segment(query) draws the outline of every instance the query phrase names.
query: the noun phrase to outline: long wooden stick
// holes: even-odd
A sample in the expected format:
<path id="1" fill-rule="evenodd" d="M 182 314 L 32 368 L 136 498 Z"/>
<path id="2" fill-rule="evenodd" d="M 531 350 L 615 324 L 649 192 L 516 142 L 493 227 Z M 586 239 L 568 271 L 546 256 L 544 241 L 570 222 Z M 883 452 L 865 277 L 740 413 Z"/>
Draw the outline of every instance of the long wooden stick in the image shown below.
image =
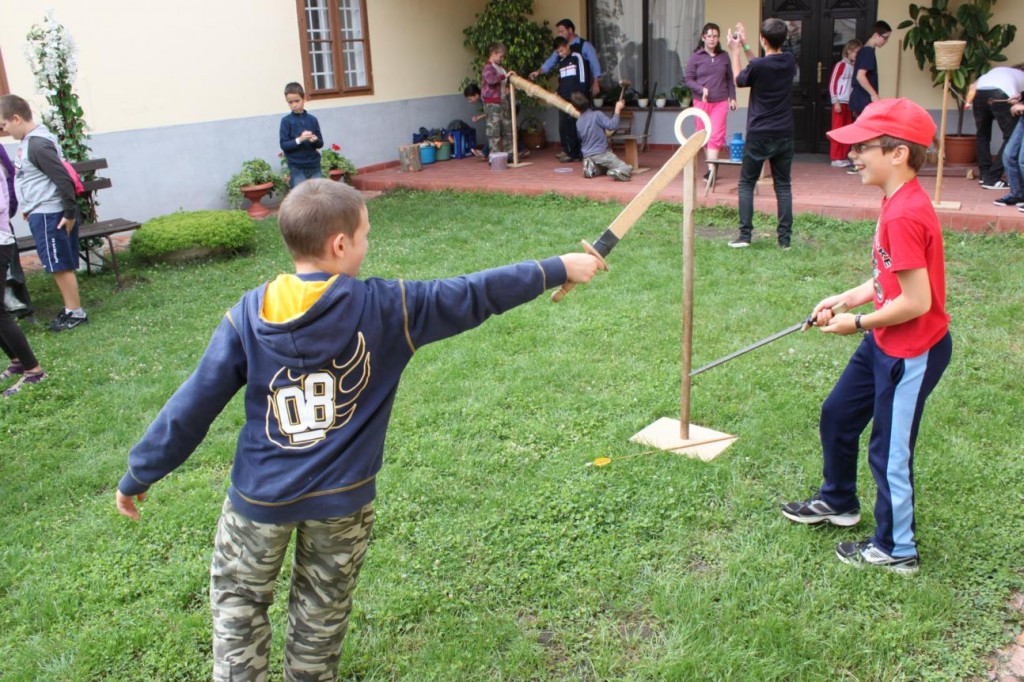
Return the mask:
<path id="1" fill-rule="evenodd" d="M 511 85 L 561 110 L 575 118 L 579 118 L 580 114 L 578 110 L 569 102 L 522 77 L 517 74 L 513 74 L 508 78 Z"/>
<path id="2" fill-rule="evenodd" d="M 511 108 L 512 142 L 513 151 L 512 149 L 513 166 L 518 165 L 519 161 L 518 154 L 518 143 L 517 116 L 516 111 L 515 88 L 510 86 L 509 91 L 509 100 Z"/>
<path id="3" fill-rule="evenodd" d="M 945 135 L 947 119 L 948 97 L 950 85 L 950 70 L 945 70 L 943 97 L 941 119 L 941 126 L 939 130 L 940 140 L 936 182 L 934 204 L 940 203 L 943 177 L 945 142 Z"/>
<path id="4" fill-rule="evenodd" d="M 693 213 L 695 202 L 695 155 L 687 160 L 683 173 L 683 219 L 682 230 L 683 252 L 683 312 L 681 342 L 681 400 L 680 439 L 689 440 L 690 409 L 692 350 L 693 294 L 694 276 L 694 230 Z"/>

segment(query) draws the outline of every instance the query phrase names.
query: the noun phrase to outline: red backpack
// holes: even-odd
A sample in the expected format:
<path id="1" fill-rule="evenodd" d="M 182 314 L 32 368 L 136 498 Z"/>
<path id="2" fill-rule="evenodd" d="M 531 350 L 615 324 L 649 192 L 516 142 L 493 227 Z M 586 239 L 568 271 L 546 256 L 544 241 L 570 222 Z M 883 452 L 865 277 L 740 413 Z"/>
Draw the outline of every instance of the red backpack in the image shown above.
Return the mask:
<path id="1" fill-rule="evenodd" d="M 79 175 L 70 162 L 64 159 L 61 159 L 64 166 L 68 172 L 74 184 L 76 196 L 83 194 L 85 190 Z"/>

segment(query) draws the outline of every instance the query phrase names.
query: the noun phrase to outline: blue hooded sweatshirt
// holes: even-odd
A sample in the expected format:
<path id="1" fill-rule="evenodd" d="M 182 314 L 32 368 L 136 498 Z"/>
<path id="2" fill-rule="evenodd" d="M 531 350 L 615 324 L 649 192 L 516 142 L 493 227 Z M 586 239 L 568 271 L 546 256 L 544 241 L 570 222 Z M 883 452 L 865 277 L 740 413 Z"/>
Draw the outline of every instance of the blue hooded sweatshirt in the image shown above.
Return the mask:
<path id="1" fill-rule="evenodd" d="M 129 469 L 118 485 L 122 495 L 137 496 L 184 462 L 202 441 L 213 421 L 239 389 L 245 386 L 245 423 L 238 438 L 228 495 L 238 512 L 260 523 L 286 523 L 343 516 L 355 512 L 375 497 L 375 477 L 381 466 L 386 432 L 400 376 L 417 348 L 475 327 L 490 317 L 529 301 L 566 281 L 565 265 L 557 257 L 532 261 L 447 279 L 415 281 L 352 278 L 342 275 L 285 275 L 245 294 L 220 322 L 194 373 L 172 396 L 129 455 Z"/>

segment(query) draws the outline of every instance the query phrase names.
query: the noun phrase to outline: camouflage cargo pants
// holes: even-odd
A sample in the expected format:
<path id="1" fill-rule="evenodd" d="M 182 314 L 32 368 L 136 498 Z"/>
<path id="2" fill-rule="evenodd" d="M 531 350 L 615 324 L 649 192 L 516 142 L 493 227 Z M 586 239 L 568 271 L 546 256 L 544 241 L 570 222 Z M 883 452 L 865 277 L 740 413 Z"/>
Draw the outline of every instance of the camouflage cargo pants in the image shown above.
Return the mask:
<path id="1" fill-rule="evenodd" d="M 486 133 L 491 153 L 504 151 L 512 154 L 511 106 L 508 100 L 503 99 L 500 104 L 484 103 L 484 111 L 486 115 Z"/>
<path id="2" fill-rule="evenodd" d="M 289 597 L 284 681 L 335 681 L 358 573 L 364 559 L 374 519 L 373 503 L 346 517 L 285 524 L 259 524 L 239 514 L 229 500 L 225 500 L 217 530 L 211 568 L 210 596 L 213 618 L 214 681 L 265 682 L 271 642 L 271 625 L 266 612 L 273 601 L 275 584 L 292 534 L 295 530 L 296 544 Z"/>

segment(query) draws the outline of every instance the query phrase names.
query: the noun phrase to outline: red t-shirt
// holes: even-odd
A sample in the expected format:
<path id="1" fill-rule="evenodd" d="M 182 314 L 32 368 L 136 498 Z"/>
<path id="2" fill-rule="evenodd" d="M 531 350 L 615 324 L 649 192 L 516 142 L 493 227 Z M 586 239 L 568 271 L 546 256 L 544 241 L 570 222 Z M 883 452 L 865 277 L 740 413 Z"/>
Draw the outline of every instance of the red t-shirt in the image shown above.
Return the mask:
<path id="1" fill-rule="evenodd" d="M 930 199 L 916 178 L 902 185 L 888 200 L 884 198 L 873 244 L 874 305 L 876 310 L 882 308 L 900 295 L 901 290 L 897 276 L 898 272 L 926 267 L 931 291 L 931 310 L 913 319 L 896 325 L 872 329 L 877 345 L 888 355 L 901 358 L 914 357 L 923 353 L 944 337 L 948 329 L 949 317 L 945 310 L 945 286 L 943 242 L 940 226 Z"/>

